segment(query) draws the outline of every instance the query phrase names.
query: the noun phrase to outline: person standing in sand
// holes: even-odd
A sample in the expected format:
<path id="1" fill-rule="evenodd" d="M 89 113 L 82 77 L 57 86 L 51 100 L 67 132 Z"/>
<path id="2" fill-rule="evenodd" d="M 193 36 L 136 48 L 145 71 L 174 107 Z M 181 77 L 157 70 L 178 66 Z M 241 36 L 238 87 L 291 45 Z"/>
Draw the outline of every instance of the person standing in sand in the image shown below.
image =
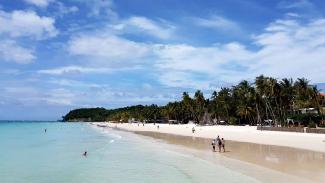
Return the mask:
<path id="1" fill-rule="evenodd" d="M 217 144 L 218 146 L 219 152 L 221 152 L 222 142 L 219 136 L 218 136 L 216 140 L 217 140 Z"/>
<path id="2" fill-rule="evenodd" d="M 211 144 L 213 149 L 213 152 L 215 152 L 215 147 L 216 143 L 215 139 L 213 139 Z"/>
<path id="3" fill-rule="evenodd" d="M 220 140 L 219 134 L 216 139 L 217 144 Z"/>
<path id="4" fill-rule="evenodd" d="M 224 153 L 225 151 L 225 141 L 223 137 L 221 140 L 221 144 L 223 151 Z"/>

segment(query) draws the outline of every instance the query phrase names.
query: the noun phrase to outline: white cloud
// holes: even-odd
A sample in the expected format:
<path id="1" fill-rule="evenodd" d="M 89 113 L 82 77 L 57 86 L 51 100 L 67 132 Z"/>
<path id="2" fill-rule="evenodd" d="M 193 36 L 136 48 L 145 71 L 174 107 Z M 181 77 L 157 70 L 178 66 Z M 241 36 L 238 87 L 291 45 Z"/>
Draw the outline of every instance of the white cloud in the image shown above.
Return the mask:
<path id="1" fill-rule="evenodd" d="M 283 9 L 288 9 L 292 11 L 299 12 L 299 16 L 303 18 L 303 17 L 311 19 L 313 19 L 316 17 L 323 17 L 321 9 L 314 4 L 313 3 L 312 1 L 308 0 L 288 0 L 286 1 L 282 1 L 279 3 L 278 4 L 278 8 Z"/>
<path id="2" fill-rule="evenodd" d="M 44 97 L 42 100 L 46 102 L 47 104 L 52 105 L 64 105 L 66 106 L 73 105 L 75 101 L 78 98 L 75 93 L 69 90 L 63 88 L 59 88 L 57 89 L 53 89 L 48 92 Z"/>
<path id="3" fill-rule="evenodd" d="M 56 106 L 58 105 L 62 106 L 66 106 L 73 105 L 77 100 L 79 96 L 80 98 L 81 93 L 77 92 L 75 92 L 62 88 L 49 89 L 45 89 L 40 87 L 26 86 L 27 87 L 21 86 L 5 86 L 2 91 L 2 95 L 0 95 L 0 98 L 8 99 L 10 103 L 14 103 L 23 106 L 34 106 L 43 105 L 41 106 L 48 105 Z"/>
<path id="4" fill-rule="evenodd" d="M 210 47 L 196 47 L 189 45 L 172 45 L 156 46 L 155 52 L 159 59 L 157 65 L 162 68 L 168 69 L 172 69 L 177 68 L 177 70 L 182 70 L 187 71 L 189 70 L 197 72 L 209 72 L 218 72 L 218 68 L 223 64 L 225 64 L 229 62 L 228 58 L 232 58 L 234 61 L 239 59 L 246 60 L 250 59 L 250 52 L 247 51 L 244 46 L 238 43 L 228 43 L 230 44 L 212 46 Z"/>
<path id="5" fill-rule="evenodd" d="M 312 8 L 315 6 L 308 0 L 297 0 L 295 1 L 283 1 L 278 4 L 278 7 L 281 8 L 285 8 L 289 9 L 294 8 Z"/>
<path id="6" fill-rule="evenodd" d="M 113 10 L 113 4 L 114 6 L 113 0 L 89 0 L 85 1 L 90 8 L 89 16 L 98 17 L 96 16 L 104 15 L 108 16 L 109 19 L 114 19 L 118 18 L 118 14 Z"/>
<path id="7" fill-rule="evenodd" d="M 192 18 L 192 19 L 196 25 L 201 26 L 206 28 L 210 28 L 225 31 L 236 31 L 240 30 L 239 25 L 235 22 L 224 17 L 218 16 L 213 16 L 209 18 L 200 18 L 196 17 Z"/>
<path id="8" fill-rule="evenodd" d="M 4 61 L 15 62 L 21 64 L 26 64 L 31 62 L 36 58 L 33 53 L 33 50 L 32 50 L 19 46 L 15 41 L 11 40 L 1 40 L 0 45 L 0 59 L 3 59 Z"/>
<path id="9" fill-rule="evenodd" d="M 43 74 L 55 75 L 72 74 L 89 73 L 94 73 L 92 74 L 99 73 L 108 73 L 112 72 L 112 70 L 104 68 L 90 68 L 78 66 L 65 66 L 67 67 L 63 67 L 51 69 L 39 70 L 38 73 Z"/>
<path id="10" fill-rule="evenodd" d="M 3 34 L 7 34 L 11 37 L 16 37 L 29 36 L 33 38 L 39 39 L 43 39 L 56 36 L 58 34 L 58 30 L 56 29 L 54 25 L 55 21 L 53 18 L 42 16 L 37 15 L 34 11 L 23 11 L 17 10 L 9 13 L 0 10 L 0 35 Z"/>
<path id="11" fill-rule="evenodd" d="M 113 26 L 115 30 L 122 31 L 128 33 L 144 34 L 148 35 L 162 39 L 168 39 L 172 37 L 174 27 L 170 25 L 168 25 L 164 22 L 157 22 L 153 20 L 149 19 L 145 17 L 134 16 L 124 20 L 123 20 L 118 24 Z"/>
<path id="12" fill-rule="evenodd" d="M 141 67 L 136 66 L 132 67 L 120 68 L 116 68 L 98 67 L 94 67 L 76 66 L 64 66 L 66 67 L 62 67 L 49 69 L 38 70 L 37 73 L 41 74 L 56 75 L 62 75 L 81 74 L 111 74 L 111 73 L 123 71 L 140 69 Z"/>
<path id="13" fill-rule="evenodd" d="M 54 2 L 54 0 L 23 0 L 27 3 L 32 4 L 36 6 L 44 8 L 48 6 L 51 2 Z"/>
<path id="14" fill-rule="evenodd" d="M 49 83 L 61 86 L 70 87 L 74 87 L 87 88 L 91 88 L 95 87 L 100 88 L 98 87 L 103 87 L 103 85 L 96 84 L 92 83 L 88 83 L 80 81 L 75 80 L 63 79 L 58 79 L 54 78 L 50 80 L 49 79 Z"/>
<path id="15" fill-rule="evenodd" d="M 325 19 L 318 19 L 305 24 L 295 20 L 277 20 L 266 27 L 265 32 L 254 37 L 254 42 L 258 47 L 255 51 L 247 49 L 242 45 L 238 43 L 234 43 L 223 45 L 217 45 L 210 47 L 195 47 L 187 45 L 179 45 L 165 46 L 158 50 L 159 60 L 156 66 L 161 69 L 161 81 L 174 87 L 175 84 L 184 85 L 192 85 L 189 83 L 199 83 L 206 88 L 218 80 L 224 81 L 237 82 L 242 79 L 253 79 L 258 75 L 262 74 L 277 77 L 305 77 L 310 79 L 314 82 L 324 82 L 325 74 L 324 60 L 325 56 Z M 202 73 L 197 78 L 198 73 Z M 210 84 L 206 84 L 207 80 Z M 162 72 L 165 70 L 169 72 Z"/>
<path id="16" fill-rule="evenodd" d="M 283 19 L 272 22 L 265 28 L 261 34 L 254 36 L 249 44 L 255 46 L 254 50 L 244 46 L 244 44 L 233 42 L 225 44 L 216 44 L 208 46 L 195 46 L 187 44 L 153 44 L 131 41 L 122 37 L 110 32 L 104 33 L 91 33 L 84 35 L 74 37 L 69 43 L 69 52 L 74 55 L 88 56 L 91 62 L 96 62 L 96 59 L 101 58 L 106 62 L 115 61 L 126 67 L 134 60 L 142 60 L 141 64 L 152 73 L 156 75 L 159 82 L 165 86 L 172 87 L 186 87 L 204 89 L 210 89 L 219 86 L 220 83 L 234 83 L 244 79 L 253 79 L 258 75 L 262 74 L 277 77 L 305 77 L 309 78 L 314 82 L 324 82 L 325 74 L 324 60 L 325 56 L 325 19 L 315 19 L 307 23 L 303 23 L 296 19 Z M 101 68 L 105 68 L 105 64 L 99 64 Z"/>
<path id="17" fill-rule="evenodd" d="M 196 47 L 188 45 L 176 45 L 160 46 L 155 49 L 156 54 L 159 56 L 155 66 L 159 71 L 160 81 L 168 86 L 177 87 L 186 87 L 208 89 L 215 86 L 215 82 L 219 80 L 226 80 L 228 75 L 234 75 L 233 68 L 226 68 L 228 64 L 237 65 L 243 67 L 249 62 L 252 57 L 252 53 L 249 51 L 242 45 L 238 43 L 231 43 L 223 45 L 219 45 L 208 47 Z"/>
<path id="18" fill-rule="evenodd" d="M 60 106 L 81 107 L 96 107 L 94 106 L 119 107 L 134 104 L 140 104 L 138 103 L 147 104 L 156 103 L 160 104 L 173 100 L 175 96 L 166 90 L 158 92 L 156 91 L 145 91 L 141 88 L 134 87 L 132 91 L 128 89 L 124 89 L 102 85 L 98 86 L 95 84 L 86 83 L 70 80 L 64 80 L 57 82 L 50 82 L 50 88 L 39 86 L 31 86 L 27 87 L 19 86 L 5 86 L 0 94 L 0 98 L 6 105 L 13 104 L 23 106 Z M 65 84 L 71 84 L 74 86 L 65 86 Z M 83 87 L 83 89 L 77 88 L 79 87 Z M 96 85 L 95 88 L 91 85 Z M 89 87 L 89 90 L 85 89 Z M 8 84 L 12 85 L 12 83 Z"/>
<path id="19" fill-rule="evenodd" d="M 67 14 L 74 13 L 78 12 L 79 10 L 80 9 L 76 6 L 73 6 L 69 7 L 65 5 L 64 4 L 64 3 L 57 1 L 55 4 L 54 2 L 56 10 L 54 14 L 57 16 L 61 16 L 61 17 Z"/>
<path id="20" fill-rule="evenodd" d="M 69 41 L 68 48 L 69 52 L 74 55 L 87 56 L 94 57 L 98 59 L 103 59 L 107 62 L 115 61 L 128 60 L 134 61 L 145 56 L 147 56 L 150 50 L 148 48 L 146 44 L 136 42 L 121 38 L 113 35 L 107 34 L 98 34 L 92 33 L 94 34 L 83 35 L 74 37 L 73 39 Z"/>
<path id="21" fill-rule="evenodd" d="M 254 67 L 255 72 L 278 76 L 279 77 L 306 77 L 312 79 L 313 82 L 324 82 L 325 74 L 324 60 L 325 56 L 325 19 L 318 19 L 305 24 L 300 23 L 296 20 L 278 20 L 268 26 L 266 32 L 256 37 L 256 44 L 262 47 L 255 55 L 255 58 L 258 62 Z"/>
<path id="22" fill-rule="evenodd" d="M 301 16 L 299 14 L 290 12 L 285 14 L 287 15 L 286 16 L 289 18 L 298 18 Z"/>

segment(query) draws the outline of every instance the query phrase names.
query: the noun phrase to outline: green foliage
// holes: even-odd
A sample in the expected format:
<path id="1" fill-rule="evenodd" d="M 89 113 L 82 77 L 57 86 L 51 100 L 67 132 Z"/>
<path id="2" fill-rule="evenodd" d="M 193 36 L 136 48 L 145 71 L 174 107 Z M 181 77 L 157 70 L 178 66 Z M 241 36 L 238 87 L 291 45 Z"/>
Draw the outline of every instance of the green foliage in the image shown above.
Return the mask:
<path id="1" fill-rule="evenodd" d="M 305 126 L 307 126 L 312 123 L 319 124 L 322 119 L 322 115 L 314 114 L 293 114 L 288 116 L 289 118 L 302 123 Z"/>
<path id="2" fill-rule="evenodd" d="M 320 124 L 319 127 L 321 128 L 325 128 L 325 124 Z"/>
<path id="3" fill-rule="evenodd" d="M 160 119 L 162 116 L 161 111 L 162 113 L 161 108 L 156 105 L 152 105 L 148 106 L 136 105 L 138 106 L 133 106 L 115 109 L 94 108 L 90 108 L 76 109 L 71 111 L 66 115 L 63 118 L 64 121 L 79 121 L 77 120 L 84 121 L 108 121 L 106 120 L 118 121 L 127 122 L 128 120 L 129 119 L 134 118 L 140 121 L 142 121 L 145 119 L 154 121 L 156 119 Z"/>
<path id="4" fill-rule="evenodd" d="M 230 117 L 229 120 L 229 124 L 232 125 L 238 125 L 239 123 L 238 124 L 238 119 L 235 117 Z"/>
<path id="5" fill-rule="evenodd" d="M 85 108 L 81 109 L 76 109 L 71 111 L 63 117 L 63 120 L 66 121 L 73 120 L 90 121 L 105 121 L 105 116 L 108 115 L 108 111 L 106 109 L 102 108 Z"/>
<path id="6" fill-rule="evenodd" d="M 308 128 L 316 128 L 316 123 L 312 122 L 308 124 Z"/>
<path id="7" fill-rule="evenodd" d="M 254 125 L 263 123 L 264 120 L 272 120 L 276 124 L 286 125 L 287 118 L 290 118 L 306 126 L 311 122 L 319 124 L 320 120 L 324 120 L 323 112 L 325 103 L 325 97 L 321 96 L 316 86 L 310 85 L 308 80 L 304 78 L 299 78 L 295 81 L 287 78 L 280 80 L 262 75 L 255 78 L 255 82 L 251 83 L 245 80 L 234 86 L 230 87 L 222 88 L 218 91 L 213 92 L 211 98 L 206 99 L 201 91 L 198 89 L 192 97 L 186 92 L 183 93 L 181 101 L 169 102 L 166 106 L 148 105 L 138 105 L 115 109 L 93 108 L 79 109 L 73 110 L 63 117 L 65 121 L 79 120 L 86 121 L 121 121 L 125 122 L 133 118 L 138 121 L 154 122 L 158 119 L 164 119 L 175 120 L 179 123 L 186 123 L 191 120 L 201 124 L 207 111 L 214 119 L 221 121 L 226 121 L 231 124 L 247 124 Z M 297 114 L 301 108 L 314 108 L 317 114 Z"/>

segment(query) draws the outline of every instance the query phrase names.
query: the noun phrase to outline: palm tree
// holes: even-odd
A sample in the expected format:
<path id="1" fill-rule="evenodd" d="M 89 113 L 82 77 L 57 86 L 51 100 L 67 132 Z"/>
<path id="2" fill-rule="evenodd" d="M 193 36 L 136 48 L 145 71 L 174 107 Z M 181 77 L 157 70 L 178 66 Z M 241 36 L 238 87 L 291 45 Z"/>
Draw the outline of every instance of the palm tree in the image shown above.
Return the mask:
<path id="1" fill-rule="evenodd" d="M 311 96 L 311 100 L 310 103 L 311 107 L 317 108 L 316 109 L 318 114 L 321 114 L 320 107 L 321 109 L 320 103 L 321 105 L 321 99 L 320 90 L 317 89 L 317 86 L 311 86 L 313 87 L 309 88 L 309 95 Z"/>
<path id="2" fill-rule="evenodd" d="M 289 112 L 293 113 L 294 97 L 294 93 L 295 91 L 293 85 L 293 80 L 291 79 L 285 78 L 280 81 L 280 88 L 281 108 L 281 112 L 283 115 L 283 119 L 284 121 L 287 119 L 288 113 Z"/>
<path id="3" fill-rule="evenodd" d="M 308 92 L 309 81 L 307 79 L 303 78 L 298 78 L 296 82 L 294 83 L 295 95 L 295 106 L 293 106 L 297 109 L 301 108 L 305 108 L 309 106 L 310 92 Z"/>
<path id="4" fill-rule="evenodd" d="M 206 103 L 203 93 L 199 90 L 197 90 L 194 95 L 194 107 L 195 107 L 193 112 L 194 114 L 194 118 L 197 123 L 199 123 L 202 118 L 205 111 L 205 103 Z"/>
<path id="5" fill-rule="evenodd" d="M 229 115 L 232 104 L 232 93 L 231 89 L 227 88 L 221 88 L 221 89 L 218 93 L 217 101 L 218 107 L 220 110 L 222 116 L 227 118 L 228 122 L 229 120 L 230 115 Z"/>
<path id="6" fill-rule="evenodd" d="M 241 82 L 236 86 L 234 88 L 234 93 L 237 103 L 238 101 L 236 112 L 241 118 L 247 121 L 248 119 L 251 125 L 253 122 L 253 108 L 255 108 L 254 102 L 254 91 L 255 89 L 250 85 L 248 81 L 245 80 Z"/>
<path id="7" fill-rule="evenodd" d="M 269 77 L 265 77 L 262 75 L 255 78 L 255 84 L 257 92 L 258 97 L 260 97 L 256 99 L 261 102 L 259 106 L 263 106 L 265 112 L 263 118 L 268 119 L 272 118 L 274 120 L 272 121 L 277 121 L 276 115 L 277 116 L 279 116 L 280 112 L 280 90 L 280 86 L 277 81 L 276 79 Z"/>
<path id="8" fill-rule="evenodd" d="M 183 106 L 184 104 L 184 109 L 185 109 L 187 114 L 189 114 L 189 118 L 188 116 L 189 119 L 193 118 L 195 110 L 194 112 L 194 103 L 192 99 L 187 92 L 183 92 L 182 101 Z"/>

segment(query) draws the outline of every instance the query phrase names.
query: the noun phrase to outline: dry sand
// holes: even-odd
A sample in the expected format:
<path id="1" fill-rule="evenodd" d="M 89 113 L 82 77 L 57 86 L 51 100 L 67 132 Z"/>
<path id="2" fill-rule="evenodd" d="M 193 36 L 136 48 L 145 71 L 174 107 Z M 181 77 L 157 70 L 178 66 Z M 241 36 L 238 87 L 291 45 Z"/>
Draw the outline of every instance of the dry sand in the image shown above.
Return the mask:
<path id="1" fill-rule="evenodd" d="M 125 123 L 123 124 L 107 123 L 109 127 L 116 127 L 128 131 L 143 131 L 165 133 L 184 136 L 197 137 L 207 138 L 211 139 L 217 137 L 217 135 L 228 140 L 242 142 L 247 142 L 259 144 L 272 145 L 290 147 L 309 150 L 320 152 L 325 152 L 325 134 L 298 133 L 292 132 L 258 131 L 255 126 L 207 126 L 184 125 L 177 125 L 159 124 L 159 129 L 157 129 L 158 124 L 145 124 L 144 126 L 133 123 L 131 124 Z M 195 133 L 192 133 L 192 127 L 194 126 L 195 130 Z"/>
<path id="2" fill-rule="evenodd" d="M 288 182 L 284 180 L 291 182 L 325 182 L 325 135 L 317 134 L 309 134 L 286 132 L 256 131 L 256 127 L 244 126 L 197 126 L 191 125 L 145 124 L 126 124 L 104 123 L 93 123 L 96 125 L 101 125 L 122 130 L 128 131 L 162 140 L 168 143 L 183 146 L 183 147 L 196 149 L 206 153 L 211 152 L 211 139 L 218 135 L 226 139 L 226 153 L 215 153 L 223 157 L 238 160 L 264 168 L 268 169 L 277 173 L 268 174 L 249 171 L 250 166 L 246 166 L 247 171 L 241 170 L 244 174 L 256 177 L 263 182 Z M 197 130 L 192 134 L 192 126 Z M 289 175 L 286 179 L 281 173 Z M 225 161 L 228 165 L 229 161 Z M 159 129 L 156 127 L 159 125 Z"/>

